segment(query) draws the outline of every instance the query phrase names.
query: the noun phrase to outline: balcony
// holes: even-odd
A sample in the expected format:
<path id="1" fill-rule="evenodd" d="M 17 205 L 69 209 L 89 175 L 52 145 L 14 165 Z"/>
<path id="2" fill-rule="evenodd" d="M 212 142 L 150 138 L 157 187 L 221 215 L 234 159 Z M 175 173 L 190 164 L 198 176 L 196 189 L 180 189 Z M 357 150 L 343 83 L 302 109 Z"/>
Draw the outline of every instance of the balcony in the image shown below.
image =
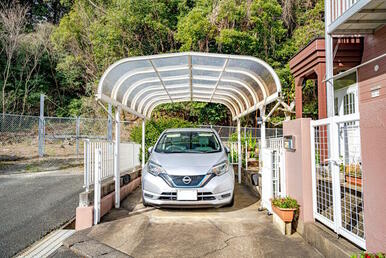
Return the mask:
<path id="1" fill-rule="evenodd" d="M 373 34 L 378 29 L 386 24 L 386 0 L 325 0 L 330 3 L 331 13 L 331 23 L 328 27 L 328 33 L 334 35 L 354 35 Z"/>

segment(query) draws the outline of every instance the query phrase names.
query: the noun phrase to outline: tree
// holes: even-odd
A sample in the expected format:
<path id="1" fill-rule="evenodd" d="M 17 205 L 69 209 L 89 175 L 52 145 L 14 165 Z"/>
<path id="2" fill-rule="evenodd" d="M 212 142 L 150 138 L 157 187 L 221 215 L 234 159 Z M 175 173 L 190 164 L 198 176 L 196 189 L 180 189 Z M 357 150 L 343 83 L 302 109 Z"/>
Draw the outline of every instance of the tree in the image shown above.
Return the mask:
<path id="1" fill-rule="evenodd" d="M 288 105 L 294 99 L 294 88 L 293 79 L 288 66 L 289 59 L 311 39 L 324 33 L 323 12 L 323 0 L 159 0 L 148 1 L 138 0 L 121 1 L 117 0 L 18 0 L 21 6 L 28 6 L 21 28 L 17 33 L 18 37 L 10 37 L 2 22 L 0 24 L 1 33 L 0 50 L 0 65 L 3 75 L 1 79 L 3 112 L 7 109 L 12 112 L 36 114 L 39 106 L 39 93 L 45 93 L 55 104 L 48 104 L 46 110 L 51 114 L 63 116 L 78 115 L 99 116 L 100 108 L 94 100 L 94 95 L 99 79 L 106 68 L 114 62 L 125 57 L 192 50 L 256 56 L 268 62 L 278 74 L 282 84 L 282 96 Z M 188 102 L 164 105 L 153 112 L 156 117 L 169 116 L 180 117 L 196 123 L 208 123 L 229 124 L 230 114 L 221 104 L 195 103 Z M 244 121 L 249 124 L 255 124 L 255 113 Z M 0 9 L 2 13 L 14 6 L 15 2 Z M 276 121 L 284 120 L 283 114 L 275 113 Z M 309 105 L 310 113 L 314 113 L 315 105 Z M 9 44 L 11 39 L 17 39 L 16 44 Z M 42 32 L 45 40 L 38 40 Z M 44 28 L 38 24 L 44 23 Z M 11 51 L 5 51 L 9 46 Z"/>
<path id="2" fill-rule="evenodd" d="M 27 98 L 32 89 L 35 85 L 30 83 L 31 78 L 33 74 L 39 66 L 39 62 L 42 56 L 47 50 L 45 42 L 49 41 L 51 32 L 48 27 L 44 24 L 39 24 L 36 31 L 32 33 L 25 34 L 21 36 L 20 46 L 23 50 L 24 56 L 24 65 L 26 76 L 23 81 L 24 81 L 24 95 L 23 97 L 21 114 L 24 114 L 27 102 Z M 24 71 L 21 72 L 24 74 Z"/>
<path id="3" fill-rule="evenodd" d="M 8 81 L 10 73 L 11 63 L 18 48 L 20 43 L 20 36 L 25 28 L 26 24 L 26 16 L 28 9 L 27 7 L 16 3 L 17 2 L 13 2 L 8 6 L 2 6 L 2 9 L 0 11 L 0 25 L 2 29 L 0 39 L 6 55 L 6 65 L 3 74 L 2 97 L 2 113 L 5 114 L 6 110 L 6 88 Z"/>

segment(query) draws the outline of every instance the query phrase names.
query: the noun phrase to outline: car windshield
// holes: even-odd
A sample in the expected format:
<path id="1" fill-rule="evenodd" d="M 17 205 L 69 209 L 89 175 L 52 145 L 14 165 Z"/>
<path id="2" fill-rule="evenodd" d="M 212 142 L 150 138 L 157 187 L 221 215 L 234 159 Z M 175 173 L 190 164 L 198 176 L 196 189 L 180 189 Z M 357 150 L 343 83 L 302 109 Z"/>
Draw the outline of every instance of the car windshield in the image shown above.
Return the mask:
<path id="1" fill-rule="evenodd" d="M 163 134 L 156 147 L 154 151 L 161 153 L 207 153 L 220 152 L 221 148 L 220 144 L 216 136 L 213 132 L 188 132 L 168 132 Z"/>

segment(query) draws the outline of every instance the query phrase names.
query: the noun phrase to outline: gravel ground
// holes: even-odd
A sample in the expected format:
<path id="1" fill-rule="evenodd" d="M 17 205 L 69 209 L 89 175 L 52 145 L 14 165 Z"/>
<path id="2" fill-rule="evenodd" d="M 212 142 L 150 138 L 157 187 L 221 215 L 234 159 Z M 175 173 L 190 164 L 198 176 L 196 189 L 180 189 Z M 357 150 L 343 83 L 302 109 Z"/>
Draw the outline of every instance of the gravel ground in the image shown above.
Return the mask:
<path id="1" fill-rule="evenodd" d="M 0 175 L 0 257 L 9 257 L 14 255 L 42 237 L 51 231 L 57 228 L 75 216 L 75 210 L 78 204 L 78 194 L 81 192 L 83 183 L 83 174 L 68 171 L 52 171 L 54 172 L 31 173 L 4 175 Z"/>

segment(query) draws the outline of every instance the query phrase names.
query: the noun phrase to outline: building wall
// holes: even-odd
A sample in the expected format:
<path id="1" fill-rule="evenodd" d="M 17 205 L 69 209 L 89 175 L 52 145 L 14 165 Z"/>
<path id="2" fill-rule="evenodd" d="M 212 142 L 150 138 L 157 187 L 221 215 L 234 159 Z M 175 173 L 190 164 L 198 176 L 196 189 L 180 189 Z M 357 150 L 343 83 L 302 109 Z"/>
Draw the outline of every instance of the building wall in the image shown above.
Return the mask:
<path id="1" fill-rule="evenodd" d="M 298 228 L 299 233 L 303 233 L 303 223 L 314 221 L 313 216 L 312 191 L 311 157 L 310 134 L 310 118 L 302 118 L 294 120 L 286 121 L 283 124 L 283 135 L 291 135 L 295 136 L 295 152 L 287 151 L 285 157 L 286 184 L 287 194 L 298 201 L 300 205 L 300 210 Z"/>
<path id="2" fill-rule="evenodd" d="M 364 66 L 358 70 L 359 102 L 361 137 L 362 159 L 364 193 L 364 210 L 365 232 L 367 250 L 375 252 L 381 251 L 386 252 L 386 58 L 384 58 Z M 382 29 L 378 30 L 374 35 L 370 35 L 365 38 L 362 62 L 363 63 L 380 55 L 386 53 L 386 25 Z M 379 97 L 371 97 L 371 89 L 375 87 L 379 87 Z M 379 68 L 378 71 L 373 70 L 376 64 Z"/>

